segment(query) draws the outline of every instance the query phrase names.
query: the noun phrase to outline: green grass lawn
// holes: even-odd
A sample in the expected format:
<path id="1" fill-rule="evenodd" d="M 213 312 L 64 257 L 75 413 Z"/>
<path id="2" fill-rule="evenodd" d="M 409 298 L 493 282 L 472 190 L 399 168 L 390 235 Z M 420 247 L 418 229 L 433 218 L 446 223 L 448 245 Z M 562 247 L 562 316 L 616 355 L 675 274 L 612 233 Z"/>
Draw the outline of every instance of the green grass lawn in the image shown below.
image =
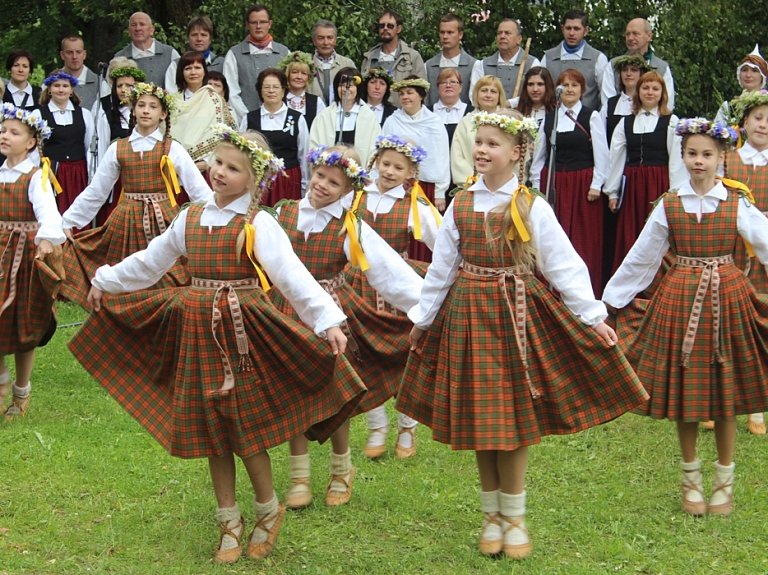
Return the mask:
<path id="1" fill-rule="evenodd" d="M 673 424 L 627 415 L 612 423 L 574 436 L 548 438 L 530 450 L 527 520 L 535 550 L 524 563 L 482 557 L 476 549 L 481 520 L 474 455 L 432 442 L 429 430 L 420 425 L 417 434 L 419 452 L 406 462 L 393 457 L 395 433 L 389 433 L 390 453 L 379 461 L 369 461 L 361 454 L 367 435 L 364 417 L 352 423 L 353 462 L 358 472 L 350 505 L 326 509 L 323 496 L 329 469 L 329 446 L 312 445 L 314 505 L 305 510 L 287 514 L 273 555 L 265 560 L 242 560 L 234 566 L 216 566 L 211 557 L 219 536 L 214 516 L 215 505 L 205 460 L 185 461 L 171 457 L 90 378 L 68 352 L 65 344 L 76 328 L 60 329 L 51 343 L 37 353 L 30 410 L 25 419 L 0 426 L 3 447 L 0 468 L 0 574 L 33 573 L 137 573 L 188 574 L 211 573 L 327 574 L 344 573 L 467 573 L 584 574 L 601 573 L 696 574 L 768 574 L 768 438 L 750 436 L 740 420 L 736 454 L 735 512 L 730 518 L 685 516 L 680 506 L 678 448 Z M 286 445 L 271 451 L 276 489 L 281 499 L 288 485 Z M 715 454 L 713 433 L 705 432 L 699 438 L 707 494 L 710 490 Z M 253 526 L 252 493 L 242 465 L 238 479 L 239 503 L 250 531 Z M 82 319 L 85 313 L 69 305 L 60 305 L 60 325 Z"/>

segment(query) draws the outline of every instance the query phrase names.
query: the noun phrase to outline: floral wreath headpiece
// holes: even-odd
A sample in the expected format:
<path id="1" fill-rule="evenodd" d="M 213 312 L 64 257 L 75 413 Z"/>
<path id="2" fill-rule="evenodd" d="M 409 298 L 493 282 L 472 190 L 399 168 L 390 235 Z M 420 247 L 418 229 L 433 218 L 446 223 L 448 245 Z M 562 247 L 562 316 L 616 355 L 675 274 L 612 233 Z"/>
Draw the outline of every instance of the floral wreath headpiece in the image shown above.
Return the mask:
<path id="1" fill-rule="evenodd" d="M 707 118 L 691 118 L 681 119 L 676 126 L 676 135 L 681 136 L 696 134 L 706 135 L 725 142 L 732 145 L 738 140 L 738 132 L 731 127 L 721 123 L 708 120 Z"/>
<path id="2" fill-rule="evenodd" d="M 316 68 L 312 56 L 306 52 L 298 51 L 294 51 L 287 55 L 278 63 L 277 68 L 287 74 L 287 69 L 290 64 L 295 63 L 300 63 L 306 65 L 309 70 L 310 83 L 316 74 Z"/>
<path id="3" fill-rule="evenodd" d="M 744 92 L 740 95 L 730 101 L 729 106 L 729 123 L 736 126 L 740 125 L 750 111 L 757 106 L 768 105 L 768 90 L 763 89 L 749 92 Z"/>
<path id="4" fill-rule="evenodd" d="M 62 70 L 51 73 L 51 74 L 43 80 L 43 86 L 48 87 L 53 83 L 57 81 L 64 80 L 69 81 L 73 88 L 79 85 L 79 80 L 75 77 L 67 73 Z"/>
<path id="5" fill-rule="evenodd" d="M 392 86 L 394 82 L 394 78 L 393 74 L 389 71 L 382 67 L 375 67 L 377 68 L 372 68 L 365 72 L 363 76 L 363 81 L 368 81 L 373 78 L 377 78 L 382 79 L 386 82 L 388 86 Z"/>
<path id="6" fill-rule="evenodd" d="M 109 73 L 109 78 L 114 81 L 121 77 L 132 77 L 138 82 L 146 82 L 146 74 L 144 71 L 137 68 L 129 67 L 120 67 L 116 68 Z"/>
<path id="7" fill-rule="evenodd" d="M 327 151 L 328 146 L 320 145 L 309 152 L 307 156 L 307 160 L 313 167 L 324 166 L 335 166 L 341 168 L 345 174 L 353 183 L 354 189 L 361 189 L 370 184 L 371 180 L 367 171 L 363 168 L 354 160 L 350 158 L 345 158 L 341 152 L 335 151 L 331 152 Z"/>
<path id="8" fill-rule="evenodd" d="M 133 104 L 143 95 L 152 95 L 164 102 L 165 106 L 169 113 L 173 114 L 177 109 L 177 101 L 175 97 L 162 88 L 152 83 L 138 82 L 131 88 L 130 95 L 130 99 Z"/>
<path id="9" fill-rule="evenodd" d="M 612 63 L 614 71 L 619 72 L 627 66 L 635 66 L 642 72 L 640 73 L 653 71 L 654 69 L 642 56 L 636 55 L 624 55 L 616 58 Z"/>
<path id="10" fill-rule="evenodd" d="M 427 153 L 425 149 L 419 146 L 405 140 L 393 134 L 379 136 L 376 141 L 376 148 L 378 152 L 387 149 L 392 149 L 403 154 L 412 161 L 418 164 L 427 158 Z"/>
<path id="11" fill-rule="evenodd" d="M 397 92 L 403 88 L 412 87 L 419 87 L 423 89 L 428 91 L 430 88 L 430 84 L 428 81 L 421 78 L 414 78 L 412 79 L 407 79 L 396 82 L 391 86 L 391 91 Z"/>
<path id="12" fill-rule="evenodd" d="M 45 140 L 51 136 L 52 131 L 45 120 L 37 113 L 17 107 L 11 103 L 3 102 L 0 114 L 0 121 L 11 120 L 9 119 L 18 120 L 26 124 L 34 130 L 35 136 Z"/>
<path id="13" fill-rule="evenodd" d="M 473 124 L 475 130 L 484 125 L 488 125 L 496 127 L 511 135 L 516 135 L 525 132 L 531 140 L 535 140 L 538 132 L 538 125 L 535 119 L 529 118 L 518 119 L 508 115 L 495 113 L 482 112 L 473 114 Z"/>
<path id="14" fill-rule="evenodd" d="M 218 123 L 212 127 L 213 134 L 221 141 L 231 143 L 247 154 L 252 161 L 252 166 L 256 175 L 260 187 L 265 188 L 267 185 L 267 180 L 274 181 L 278 175 L 284 173 L 283 164 L 283 160 L 277 157 L 269 151 L 262 148 L 256 141 L 245 138 L 226 124 Z"/>

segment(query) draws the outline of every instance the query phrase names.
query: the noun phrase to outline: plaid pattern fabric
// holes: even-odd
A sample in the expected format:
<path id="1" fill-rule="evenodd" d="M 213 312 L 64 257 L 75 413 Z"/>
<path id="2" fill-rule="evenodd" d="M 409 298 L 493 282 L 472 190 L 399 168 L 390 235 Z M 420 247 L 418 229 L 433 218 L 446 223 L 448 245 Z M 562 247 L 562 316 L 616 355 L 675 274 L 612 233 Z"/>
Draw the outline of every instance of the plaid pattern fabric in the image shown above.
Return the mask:
<path id="1" fill-rule="evenodd" d="M 703 268 L 684 266 L 676 263 L 664 276 L 641 321 L 637 322 L 635 309 L 631 321 L 638 324 L 635 336 L 623 339 L 620 344 L 627 349 L 627 357 L 652 398 L 637 412 L 654 418 L 687 421 L 721 420 L 768 409 L 768 297 L 757 295 L 741 271 L 733 263 L 719 264 L 719 351 L 723 363 L 715 359 L 712 288 L 710 284 L 703 299 L 701 315 L 691 355 L 686 368 L 682 366 L 682 347 Z M 706 258 L 730 255 L 741 240 L 737 231 L 738 195 L 731 192 L 715 213 L 703 214 L 700 224 L 694 214 L 686 214 L 678 194 L 670 193 L 665 196 L 664 206 L 669 224 L 671 251 L 678 256 Z"/>
<path id="2" fill-rule="evenodd" d="M 758 208 L 768 215 L 768 166 L 758 167 L 744 164 L 736 150 L 729 152 L 727 159 L 728 177 L 746 184 L 751 190 Z M 744 270 L 749 266 L 748 276 L 757 293 L 768 294 L 768 276 L 764 266 L 755 257 L 750 261 L 742 240 L 738 241 L 734 255 L 737 267 Z"/>
<path id="3" fill-rule="evenodd" d="M 366 390 L 345 358 L 333 356 L 329 344 L 278 311 L 259 287 L 237 290 L 253 368 L 249 371 L 234 371 L 235 388 L 226 395 L 214 393 L 222 384 L 225 376 L 221 354 L 212 335 L 212 304 L 216 290 L 190 286 L 153 290 L 105 298 L 103 310 L 91 316 L 68 345 L 79 362 L 170 454 L 184 458 L 219 456 L 231 451 L 244 458 L 278 445 L 308 430 L 311 437 L 324 441 L 347 419 Z M 190 206 L 186 235 L 190 270 L 199 278 L 229 281 L 254 277 L 254 270 L 245 253 L 236 256 L 236 239 L 243 226 L 243 216 L 237 216 L 226 226 L 212 229 L 198 225 L 203 206 Z M 215 335 L 235 366 L 238 348 L 227 298 L 223 296 L 218 307 L 223 317 Z"/>
<path id="4" fill-rule="evenodd" d="M 21 232 L 0 228 L 0 304 L 1 308 L 9 298 L 11 290 L 12 265 L 21 234 L 26 234 L 26 239 L 16 277 L 16 290 L 15 297 L 8 307 L 0 313 L 0 356 L 33 350 L 40 343 L 54 319 L 53 298 L 44 289 L 34 257 L 36 250 L 35 239 L 36 231 Z M 0 203 L 0 222 L 37 222 L 33 207 L 28 198 L 28 190 L 32 177 L 37 170 L 36 168 L 21 176 L 13 183 L 0 184 L 2 199 Z"/>
<path id="5" fill-rule="evenodd" d="M 74 242 L 65 244 L 63 260 L 66 278 L 60 293 L 63 297 L 85 308 L 90 287 L 90 280 L 101 265 L 115 265 L 131 254 L 146 248 L 148 244 L 143 222 L 146 209 L 150 212 L 149 224 L 155 237 L 161 233 L 151 205 L 147 208 L 144 201 L 123 199 L 114 209 L 105 223 L 101 227 L 76 234 Z M 162 194 L 163 198 L 157 201 L 167 227 L 180 209 L 171 205 L 159 169 L 160 158 L 163 154 L 163 146 L 157 145 L 150 151 L 141 155 L 133 152 L 126 138 L 117 142 L 117 156 L 121 166 L 121 177 L 124 193 Z M 190 278 L 181 258 L 174 266 L 153 288 L 189 285 Z M 169 150 L 169 140 L 164 147 Z"/>
<path id="6" fill-rule="evenodd" d="M 412 325 L 407 316 L 378 311 L 367 303 L 346 283 L 334 290 L 347 317 L 347 323 L 352 336 L 359 347 L 360 360 L 354 358 L 348 345 L 347 353 L 353 366 L 369 390 L 355 411 L 354 415 L 368 411 L 382 404 L 395 395 L 399 381 L 408 358 L 409 343 L 408 335 Z M 342 246 L 346 237 L 340 234 L 343 227 L 342 221 L 333 219 L 322 232 L 310 235 L 309 240 L 305 242 L 303 232 L 298 231 L 298 202 L 290 202 L 282 206 L 280 213 L 280 222 L 286 230 L 295 252 L 317 280 L 329 279 L 342 272 L 348 262 Z M 274 288 L 269 293 L 278 309 L 299 321 L 298 315 L 278 290 Z"/>
<path id="7" fill-rule="evenodd" d="M 423 337 L 420 349 L 411 353 L 398 394 L 396 409 L 431 427 L 434 439 L 457 449 L 486 450 L 512 450 L 539 442 L 543 435 L 574 433 L 611 420 L 646 401 L 647 395 L 621 352 L 615 348 L 606 349 L 596 331 L 582 323 L 531 273 L 518 276 L 524 284 L 526 303 L 527 362 L 531 383 L 542 395 L 535 400 L 525 377 L 525 370 L 515 336 L 513 320 L 498 277 L 472 275 L 461 269 L 434 323 Z M 461 251 L 466 263 L 488 268 L 506 267 L 515 262 L 496 262 L 487 246 L 484 229 L 484 214 L 473 212 L 473 192 L 464 190 L 454 198 L 454 217 L 461 239 Z M 501 226 L 502 214 L 490 213 L 490 226 Z M 508 278 L 506 290 L 515 302 L 515 282 Z"/>

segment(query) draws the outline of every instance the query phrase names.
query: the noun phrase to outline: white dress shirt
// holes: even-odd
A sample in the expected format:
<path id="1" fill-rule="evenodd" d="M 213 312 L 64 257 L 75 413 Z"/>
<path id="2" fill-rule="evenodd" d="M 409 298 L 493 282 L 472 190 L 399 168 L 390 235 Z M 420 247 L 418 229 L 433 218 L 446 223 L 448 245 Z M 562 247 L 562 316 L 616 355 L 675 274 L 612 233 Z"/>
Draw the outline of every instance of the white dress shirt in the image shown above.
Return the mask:
<path id="1" fill-rule="evenodd" d="M 470 95 L 474 94 L 475 85 L 479 79 L 486 75 L 484 68 L 483 59 L 477 59 L 473 66 L 471 77 L 469 93 Z M 504 60 L 500 53 L 497 58 L 498 66 L 505 66 L 520 65 L 525 51 L 519 47 L 516 53 L 509 61 Z M 541 66 L 543 65 L 538 59 L 534 57 L 532 67 Z M 512 95 L 509 93 L 508 97 Z"/>
<path id="2" fill-rule="evenodd" d="M 549 204 L 537 197 L 531 207 L 527 227 L 536 256 L 537 266 L 549 282 L 559 291 L 566 306 L 586 324 L 594 326 L 602 322 L 608 316 L 604 303 L 594 299 L 588 271 L 586 265 L 576 252 L 556 218 Z M 461 253 L 461 238 L 454 219 L 454 208 L 457 202 L 452 202 L 446 211 L 433 253 L 433 260 L 427 271 L 418 306 L 409 311 L 408 316 L 420 329 L 426 329 L 433 323 L 455 279 L 463 259 Z M 474 191 L 474 211 L 486 213 L 500 206 L 507 210 L 519 181 L 515 176 L 496 191 L 488 190 L 481 175 L 477 182 L 468 189 Z"/>
<path id="3" fill-rule="evenodd" d="M 25 107 L 26 106 L 38 105 L 33 99 L 32 86 L 28 81 L 24 89 L 20 89 L 10 82 L 5 86 L 11 95 L 15 106 L 21 107 L 26 97 Z"/>
<path id="4" fill-rule="evenodd" d="M 376 117 L 378 123 L 381 125 L 384 111 L 384 107 L 383 103 L 378 103 L 380 104 L 374 105 L 367 104 L 368 106 L 373 112 Z"/>
<path id="5" fill-rule="evenodd" d="M 458 68 L 460 61 L 461 53 L 457 54 L 454 58 L 446 58 L 441 51 L 439 66 L 441 68 Z"/>
<path id="6" fill-rule="evenodd" d="M 151 57 L 155 56 L 156 50 L 155 40 L 153 38 L 150 46 L 145 50 L 139 49 L 136 45 L 131 42 L 132 59 L 136 60 L 137 59 Z M 171 61 L 177 63 L 180 58 L 179 53 L 175 49 L 171 48 Z"/>
<path id="7" fill-rule="evenodd" d="M 95 130 L 98 136 L 98 145 L 97 154 L 98 160 L 100 163 L 112 142 L 110 122 L 104 109 L 99 101 L 96 101 L 91 109 L 91 113 L 96 122 Z M 119 106 L 120 121 L 121 127 L 127 130 L 129 126 L 131 110 L 129 106 Z"/>
<path id="8" fill-rule="evenodd" d="M 626 306 L 636 295 L 650 285 L 666 254 L 670 248 L 669 237 L 669 226 L 664 206 L 664 198 L 658 202 L 637 240 L 604 290 L 603 301 L 615 308 L 620 309 Z M 738 233 L 751 244 L 758 259 L 764 266 L 768 259 L 768 218 L 748 201 L 740 199 L 738 203 L 737 222 Z M 704 196 L 699 196 L 687 181 L 677 192 L 686 213 L 695 214 L 699 223 L 703 214 L 714 213 L 718 208 L 721 201 L 727 199 L 728 192 L 720 181 Z"/>
<path id="9" fill-rule="evenodd" d="M 758 151 L 748 140 L 738 151 L 742 161 L 746 165 L 750 165 L 756 167 L 760 167 L 768 165 L 768 148 L 761 151 Z"/>
<path id="10" fill-rule="evenodd" d="M 453 106 L 448 107 L 440 100 L 433 105 L 433 112 L 442 120 L 444 124 L 457 124 L 464 116 L 468 103 L 458 100 Z"/>
<path id="11" fill-rule="evenodd" d="M 531 112 L 528 117 L 536 120 L 539 127 L 540 128 L 543 121 L 546 116 L 546 109 L 542 106 L 540 109 L 532 108 Z M 517 109 L 520 101 L 520 97 L 508 99 L 509 107 L 513 109 Z"/>
<path id="12" fill-rule="evenodd" d="M 88 187 L 80 193 L 63 216 L 63 227 L 68 228 L 82 228 L 92 221 L 112 191 L 113 187 L 120 175 L 121 168 L 117 158 L 117 142 L 113 142 L 109 147 Z M 208 201 L 212 193 L 200 172 L 186 150 L 177 141 L 172 141 L 168 154 L 174 165 L 180 185 L 184 188 L 192 202 Z M 159 129 L 146 136 L 142 136 L 135 128 L 128 138 L 133 151 L 139 153 L 151 151 L 156 144 L 163 145 L 163 136 Z M 161 177 L 158 172 L 157 178 Z"/>
<path id="13" fill-rule="evenodd" d="M 616 116 L 627 116 L 633 114 L 633 98 L 627 95 L 623 92 L 621 92 L 616 104 L 613 115 Z M 606 100 L 601 107 L 600 113 L 603 121 L 607 127 L 608 117 L 608 102 Z"/>
<path id="14" fill-rule="evenodd" d="M 57 207 L 53 190 L 50 182 L 42 183 L 42 171 L 38 170 L 31 178 L 27 194 L 29 201 L 32 205 L 35 217 L 40 226 L 35 237 L 35 244 L 39 245 L 40 241 L 44 239 L 48 240 L 54 245 L 62 245 L 66 238 L 63 233 L 62 226 L 62 219 Z M 0 184 L 14 183 L 23 175 L 27 174 L 36 166 L 29 157 L 12 168 L 8 167 L 7 159 L 0 167 Z"/>
<path id="15" fill-rule="evenodd" d="M 299 111 L 302 115 L 306 116 L 307 108 L 304 98 L 308 93 L 304 90 L 300 95 L 296 95 L 290 92 L 286 92 L 286 102 L 289 107 L 294 110 Z M 318 97 L 315 117 L 323 110 L 327 107 L 322 97 Z"/>
<path id="16" fill-rule="evenodd" d="M 604 53 L 599 53 L 595 66 L 595 80 L 597 85 L 597 89 L 601 99 L 601 104 L 606 103 L 608 99 L 616 94 L 615 78 L 613 75 L 613 69 Z M 561 61 L 576 60 L 581 60 L 583 56 L 584 46 L 572 54 L 567 52 L 561 41 L 560 48 L 561 52 L 560 57 Z M 546 68 L 546 53 L 541 60 L 541 66 Z M 611 74 L 606 81 L 606 72 Z M 554 77 L 553 80 L 558 80 Z"/>

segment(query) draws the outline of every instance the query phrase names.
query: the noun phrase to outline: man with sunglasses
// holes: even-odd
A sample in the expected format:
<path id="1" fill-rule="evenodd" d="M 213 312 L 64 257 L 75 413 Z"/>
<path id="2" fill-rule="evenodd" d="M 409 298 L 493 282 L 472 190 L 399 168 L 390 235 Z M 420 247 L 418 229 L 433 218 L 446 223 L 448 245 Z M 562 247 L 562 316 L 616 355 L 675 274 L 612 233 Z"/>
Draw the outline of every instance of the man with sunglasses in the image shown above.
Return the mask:
<path id="1" fill-rule="evenodd" d="M 426 80 L 427 74 L 424 62 L 420 54 L 399 38 L 402 28 L 403 21 L 400 15 L 391 10 L 385 10 L 380 17 L 377 25 L 380 43 L 364 54 L 361 71 L 364 75 L 371 68 L 382 67 L 392 73 L 396 82 L 402 80 L 411 75 L 416 75 Z M 396 93 L 391 93 L 389 102 L 399 107 L 399 99 Z"/>
<path id="2" fill-rule="evenodd" d="M 470 55 L 460 46 L 464 33 L 464 21 L 459 17 L 451 12 L 441 17 L 439 25 L 439 38 L 442 50 L 426 62 L 427 78 L 430 84 L 430 89 L 427 96 L 426 105 L 430 106 L 436 104 L 440 98 L 438 92 L 437 79 L 444 68 L 456 68 L 464 80 L 461 87 L 460 100 L 464 102 L 469 102 L 470 86 L 469 80 L 476 59 Z"/>

